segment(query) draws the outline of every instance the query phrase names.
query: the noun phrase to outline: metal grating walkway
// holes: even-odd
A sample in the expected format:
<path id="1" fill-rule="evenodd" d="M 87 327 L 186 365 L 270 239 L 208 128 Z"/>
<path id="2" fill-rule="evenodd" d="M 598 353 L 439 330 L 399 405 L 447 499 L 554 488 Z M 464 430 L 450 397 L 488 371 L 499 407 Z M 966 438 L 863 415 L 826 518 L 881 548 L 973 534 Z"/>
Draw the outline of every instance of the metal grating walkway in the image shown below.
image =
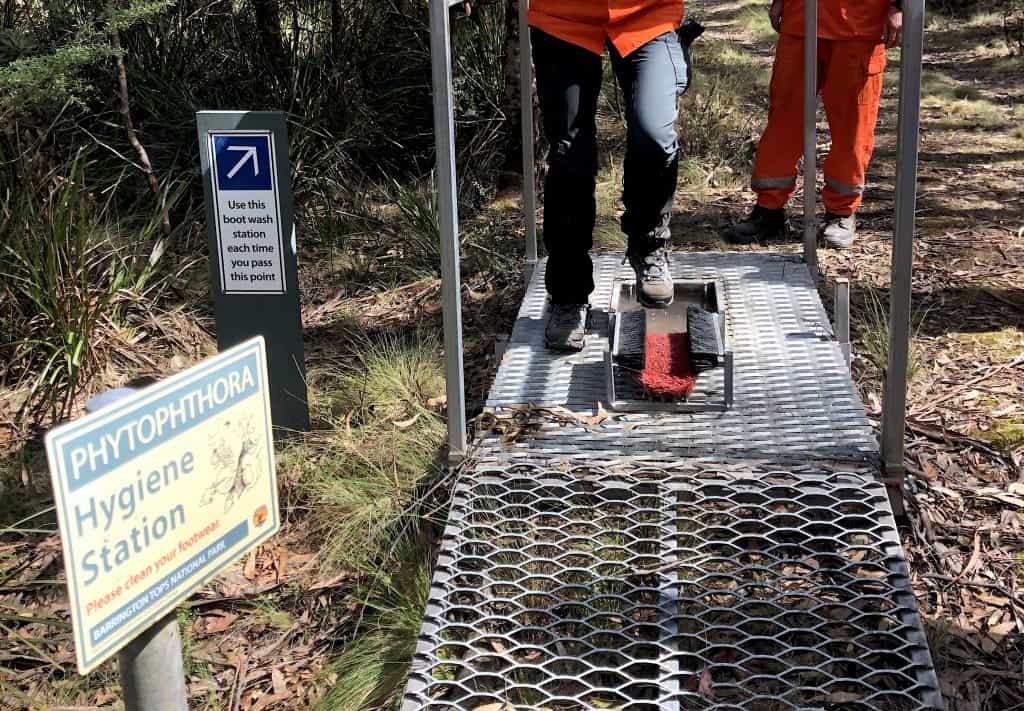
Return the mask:
<path id="1" fill-rule="evenodd" d="M 801 462 L 807 459 L 870 462 L 877 458 L 877 444 L 814 285 L 804 264 L 797 257 L 750 252 L 675 254 L 671 266 L 674 279 L 717 280 L 724 285 L 728 329 L 735 353 L 735 408 L 725 413 L 628 415 L 607 423 L 598 434 L 578 428 L 546 427 L 521 446 L 499 453 L 499 459 L 530 460 L 582 456 L 589 462 L 613 463 L 626 456 L 640 461 L 669 463 L 682 457 L 705 456 L 791 460 Z M 565 406 L 577 412 L 593 412 L 607 397 L 604 351 L 607 347 L 607 312 L 615 279 L 630 279 L 632 272 L 619 255 L 595 256 L 595 292 L 592 297 L 592 333 L 583 354 L 568 356 L 548 353 L 542 344 L 546 304 L 542 266 L 534 275 L 486 405 L 496 409 L 528 404 Z"/>
<path id="2" fill-rule="evenodd" d="M 886 493 L 876 474 L 876 445 L 816 292 L 803 264 L 783 255 L 745 254 L 674 255 L 677 278 L 717 278 L 725 283 L 737 369 L 735 409 L 727 413 L 627 415 L 592 425 L 540 420 L 514 445 L 484 435 L 457 484 L 403 709 L 510 709 L 740 709 L 751 711 L 814 709 L 910 710 L 943 707 Z M 604 308 L 614 278 L 624 276 L 618 255 L 599 257 L 594 333 L 582 356 L 549 356 L 538 341 L 543 327 L 543 274 L 535 274 L 488 402 L 501 415 L 523 402 L 593 412 L 604 397 Z"/>

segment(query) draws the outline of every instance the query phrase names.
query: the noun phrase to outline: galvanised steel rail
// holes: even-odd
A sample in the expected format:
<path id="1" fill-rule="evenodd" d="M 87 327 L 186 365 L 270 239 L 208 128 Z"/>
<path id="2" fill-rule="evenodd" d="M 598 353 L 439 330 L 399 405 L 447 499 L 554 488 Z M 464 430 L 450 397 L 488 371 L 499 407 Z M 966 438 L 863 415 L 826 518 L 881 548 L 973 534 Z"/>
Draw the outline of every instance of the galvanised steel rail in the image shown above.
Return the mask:
<path id="1" fill-rule="evenodd" d="M 452 81 L 453 63 L 452 54 L 450 8 L 462 4 L 463 0 L 431 0 L 430 18 L 434 119 L 437 159 L 436 174 L 442 254 L 442 283 L 449 446 L 449 458 L 456 461 L 465 455 L 467 447 L 461 304 L 460 244 L 459 240 L 457 174 L 455 159 L 454 110 Z M 532 52 L 527 22 L 528 0 L 520 0 L 520 30 L 521 106 L 523 178 L 523 208 L 526 225 L 526 241 L 525 256 L 527 277 L 537 263 L 536 216 L 535 146 L 532 95 Z"/>
<path id="2" fill-rule="evenodd" d="M 804 31 L 805 35 L 804 50 L 804 139 L 803 143 L 804 165 L 804 204 L 803 208 L 804 232 L 803 241 L 805 261 L 813 279 L 818 279 L 816 208 L 817 192 L 817 134 L 816 130 L 818 94 L 817 85 L 817 63 L 818 11 L 817 2 L 808 0 L 805 4 Z"/>
<path id="3" fill-rule="evenodd" d="M 883 403 L 882 436 L 883 464 L 889 476 L 901 479 L 905 472 L 904 463 L 906 400 L 912 294 L 913 246 L 915 228 L 919 148 L 921 76 L 922 72 L 925 0 L 905 0 L 900 68 L 898 136 L 897 150 L 895 212 L 890 288 L 890 323 L 888 362 Z"/>
<path id="4" fill-rule="evenodd" d="M 911 282 L 916 198 L 921 71 L 925 0 L 905 0 L 901 57 L 895 217 L 891 279 L 889 356 L 883 406 L 882 448 L 884 467 L 894 483 L 903 475 L 904 434 L 911 303 Z M 443 297 L 450 455 L 454 460 L 463 457 L 467 449 L 461 305 L 461 293 L 453 101 L 450 9 L 463 0 L 431 0 L 430 13 L 435 137 L 437 144 L 437 171 L 442 249 Z M 805 41 L 804 190 L 804 259 L 813 278 L 817 279 L 817 231 L 815 218 L 817 189 L 816 140 L 817 93 L 817 2 L 805 2 Z M 523 206 L 526 229 L 526 273 L 531 274 L 537 262 L 535 152 L 532 93 L 533 78 L 528 20 L 528 0 L 520 0 L 520 39 L 522 156 L 524 168 Z M 898 500 L 899 486 L 892 486 L 891 490 Z"/>

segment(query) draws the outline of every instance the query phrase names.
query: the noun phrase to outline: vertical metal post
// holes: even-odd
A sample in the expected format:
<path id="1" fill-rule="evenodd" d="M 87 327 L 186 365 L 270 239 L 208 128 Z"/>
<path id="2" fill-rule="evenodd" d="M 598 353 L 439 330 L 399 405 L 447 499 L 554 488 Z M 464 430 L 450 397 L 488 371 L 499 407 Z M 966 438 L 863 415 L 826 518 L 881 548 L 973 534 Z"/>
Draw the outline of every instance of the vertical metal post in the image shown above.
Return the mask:
<path id="1" fill-rule="evenodd" d="M 818 23 L 818 13 L 817 0 L 807 0 L 805 4 L 804 33 L 804 137 L 803 145 L 804 165 L 804 258 L 812 277 L 816 282 L 818 274 L 816 210 L 817 186 L 816 136 L 817 107 Z"/>
<path id="2" fill-rule="evenodd" d="M 915 223 L 921 83 L 925 0 L 906 0 L 904 4 L 903 35 L 900 64 L 900 84 L 896 179 L 895 220 L 891 271 L 888 362 L 885 385 L 882 420 L 882 445 L 885 470 L 890 476 L 901 476 L 904 470 L 904 437 L 909 354 L 912 289 L 913 245 Z"/>
<path id="3" fill-rule="evenodd" d="M 464 384 L 460 262 L 458 226 L 451 46 L 449 4 L 446 0 L 432 0 L 430 8 L 430 23 L 434 124 L 437 158 L 436 176 L 438 196 L 441 255 L 444 339 L 446 363 L 446 385 L 449 441 L 449 458 L 458 459 L 465 455 L 467 447 L 467 437 Z"/>
<path id="4" fill-rule="evenodd" d="M 724 353 L 723 369 L 724 375 L 724 403 L 726 409 L 731 409 L 734 404 L 734 355 L 730 350 Z"/>
<path id="5" fill-rule="evenodd" d="M 521 109 L 521 130 L 523 177 L 523 209 L 526 229 L 525 268 L 527 281 L 531 277 L 538 259 L 536 203 L 535 149 L 533 99 L 533 81 L 532 46 L 528 21 L 529 0 L 519 0 L 520 79 Z"/>
<path id="6" fill-rule="evenodd" d="M 126 711 L 149 711 L 156 709 L 171 711 L 188 711 L 188 696 L 186 686 L 180 634 L 176 616 L 171 614 L 156 622 L 120 650 L 117 657 Z M 91 398 L 86 405 L 86 411 L 92 413 L 114 405 L 134 392 L 133 388 L 117 388 Z"/>
<path id="7" fill-rule="evenodd" d="M 158 621 L 129 643 L 118 654 L 118 664 L 124 696 L 125 711 L 150 711 L 157 709 L 164 711 L 188 711 L 187 694 L 182 656 L 182 645 L 176 615 L 171 614 Z"/>
<path id="8" fill-rule="evenodd" d="M 838 278 L 836 282 L 836 286 L 834 302 L 835 306 L 835 327 L 836 337 L 848 368 L 851 363 L 850 328 L 850 281 L 846 278 Z"/>

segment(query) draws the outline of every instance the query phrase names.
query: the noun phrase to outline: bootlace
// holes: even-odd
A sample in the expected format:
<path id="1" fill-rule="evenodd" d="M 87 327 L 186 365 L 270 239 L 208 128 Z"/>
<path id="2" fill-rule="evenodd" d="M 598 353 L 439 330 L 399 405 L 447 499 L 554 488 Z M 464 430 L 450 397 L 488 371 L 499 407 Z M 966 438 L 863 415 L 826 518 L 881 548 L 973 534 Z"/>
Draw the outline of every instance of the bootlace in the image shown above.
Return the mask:
<path id="1" fill-rule="evenodd" d="M 643 276 L 646 281 L 654 281 L 662 278 L 667 261 L 663 250 L 659 249 L 644 257 L 643 262 L 644 267 Z"/>

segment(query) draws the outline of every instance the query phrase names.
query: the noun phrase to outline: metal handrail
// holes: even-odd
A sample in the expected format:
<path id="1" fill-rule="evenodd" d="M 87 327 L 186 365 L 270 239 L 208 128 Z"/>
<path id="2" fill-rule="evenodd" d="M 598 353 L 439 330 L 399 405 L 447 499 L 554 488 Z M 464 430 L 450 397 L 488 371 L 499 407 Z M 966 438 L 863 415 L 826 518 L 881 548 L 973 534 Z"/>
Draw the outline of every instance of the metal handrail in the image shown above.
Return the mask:
<path id="1" fill-rule="evenodd" d="M 454 114 L 449 8 L 459 0 L 432 0 L 430 8 L 430 23 L 435 137 L 437 157 L 436 173 L 441 251 L 442 288 L 449 454 L 449 459 L 459 459 L 466 455 L 467 443 L 461 305 L 461 288 L 455 155 Z"/>
<path id="2" fill-rule="evenodd" d="M 891 299 L 888 367 L 884 393 L 881 443 L 884 464 L 888 474 L 902 474 L 911 306 L 911 281 L 915 219 L 921 79 L 925 0 L 904 0 L 904 29 L 901 56 L 895 219 L 891 276 Z M 430 19 L 435 134 L 437 143 L 437 181 L 441 242 L 449 440 L 449 456 L 460 459 L 467 450 L 461 311 L 461 300 L 452 75 L 450 8 L 464 0 L 431 0 Z M 816 283 L 818 274 L 816 211 L 817 185 L 816 133 L 817 111 L 817 2 L 805 2 L 804 143 L 804 259 Z M 523 208 L 526 225 L 525 261 L 528 275 L 537 263 L 535 174 L 531 45 L 528 23 L 529 0 L 520 0 L 519 18 L 523 180 Z"/>
<path id="3" fill-rule="evenodd" d="M 817 69 L 818 11 L 817 2 L 806 1 L 805 5 L 804 28 L 804 138 L 803 143 L 804 165 L 804 232 L 803 239 L 804 257 L 813 281 L 817 283 L 818 274 L 816 210 L 817 188 L 817 134 L 816 130 L 817 116 Z"/>
<path id="4" fill-rule="evenodd" d="M 885 470 L 891 477 L 902 476 L 904 472 L 905 427 L 912 296 L 913 244 L 915 232 L 916 198 L 919 151 L 921 81 L 924 39 L 925 0 L 905 0 L 900 68 L 897 156 L 895 190 L 895 218 L 891 266 L 888 360 L 883 401 L 882 428 L 882 451 Z M 890 491 L 899 491 L 899 487 L 890 487 Z"/>
<path id="5" fill-rule="evenodd" d="M 532 45 L 528 23 L 529 0 L 519 0 L 520 79 L 520 99 L 523 182 L 523 209 L 526 226 L 526 243 L 525 247 L 527 280 L 532 276 L 538 257 L 536 207 L 535 151 L 533 100 L 533 78 Z"/>
<path id="6" fill-rule="evenodd" d="M 467 441 L 461 308 L 461 285 L 455 150 L 450 8 L 464 0 L 432 0 L 430 7 L 430 21 L 434 122 L 437 157 L 436 173 L 442 264 L 442 289 L 448 423 L 449 459 L 460 460 L 467 452 Z M 537 262 L 535 160 L 534 155 L 535 145 L 533 119 L 533 88 L 531 45 L 527 19 L 529 0 L 521 0 L 519 13 L 523 182 L 523 209 L 526 226 L 525 258 L 527 275 L 531 274 Z"/>

